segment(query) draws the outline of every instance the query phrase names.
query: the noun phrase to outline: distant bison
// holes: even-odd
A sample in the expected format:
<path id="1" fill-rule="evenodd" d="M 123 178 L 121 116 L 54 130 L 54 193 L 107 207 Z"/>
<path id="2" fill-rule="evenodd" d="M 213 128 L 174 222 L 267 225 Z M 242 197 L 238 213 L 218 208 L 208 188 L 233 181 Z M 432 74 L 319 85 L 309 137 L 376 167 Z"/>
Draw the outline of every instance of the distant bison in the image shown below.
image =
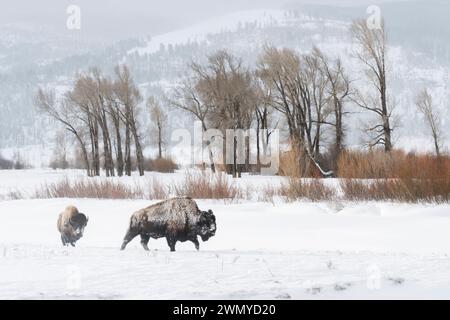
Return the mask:
<path id="1" fill-rule="evenodd" d="M 177 240 L 182 242 L 189 241 L 193 242 L 197 250 L 199 250 L 199 243 L 197 236 L 201 237 L 202 241 L 206 241 L 211 237 L 215 235 L 216 229 L 216 220 L 212 211 L 200 211 L 195 201 L 188 197 L 184 198 L 176 198 L 164 201 L 140 210 L 136 212 L 131 216 L 129 228 L 124 239 L 120 250 L 124 250 L 127 244 L 139 234 L 141 238 L 141 244 L 145 250 L 149 250 L 148 245 L 150 237 L 156 239 L 165 237 L 169 246 L 171 251 L 175 251 L 175 247 Z"/>
<path id="2" fill-rule="evenodd" d="M 87 225 L 88 219 L 84 214 L 79 212 L 77 208 L 73 206 L 68 206 L 59 216 L 57 223 L 58 230 L 61 234 L 61 240 L 64 246 L 69 245 L 75 246 L 76 241 L 78 241 L 83 235 L 84 229 Z"/>

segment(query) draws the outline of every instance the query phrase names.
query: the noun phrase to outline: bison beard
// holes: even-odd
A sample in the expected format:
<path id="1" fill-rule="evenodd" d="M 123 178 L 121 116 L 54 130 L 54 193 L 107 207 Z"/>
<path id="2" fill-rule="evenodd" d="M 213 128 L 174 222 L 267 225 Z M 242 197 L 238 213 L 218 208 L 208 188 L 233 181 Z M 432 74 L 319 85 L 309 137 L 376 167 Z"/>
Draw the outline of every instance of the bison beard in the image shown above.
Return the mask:
<path id="1" fill-rule="evenodd" d="M 203 241 L 207 241 L 211 237 L 215 235 L 216 229 L 215 217 L 212 211 L 200 211 L 195 201 L 190 198 L 176 198 L 161 202 L 138 211 L 131 216 L 129 228 L 122 243 L 121 250 L 124 250 L 127 244 L 140 234 L 142 247 L 149 251 L 148 244 L 150 238 L 156 239 L 165 237 L 169 246 L 171 251 L 175 251 L 175 247 L 177 240 L 182 242 L 189 241 L 193 242 L 197 250 L 199 250 L 199 242 L 197 238 L 199 235 Z"/>

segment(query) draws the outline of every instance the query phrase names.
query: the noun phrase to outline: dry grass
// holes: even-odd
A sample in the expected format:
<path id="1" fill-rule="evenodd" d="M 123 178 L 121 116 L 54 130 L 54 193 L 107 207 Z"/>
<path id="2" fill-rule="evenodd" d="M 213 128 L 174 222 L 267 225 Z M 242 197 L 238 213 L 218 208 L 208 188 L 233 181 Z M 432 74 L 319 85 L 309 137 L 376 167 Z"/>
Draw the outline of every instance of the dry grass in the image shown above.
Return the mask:
<path id="1" fill-rule="evenodd" d="M 348 152 L 342 156 L 339 162 L 339 175 L 345 179 L 341 181 L 341 188 L 347 200 L 385 200 L 407 202 L 431 202 L 438 203 L 450 201 L 450 158 L 446 156 L 438 157 L 428 154 L 418 154 L 396 151 L 389 154 L 380 151 L 367 153 L 353 152 Z M 356 180 L 357 179 L 375 179 L 370 181 Z"/>
<path id="2" fill-rule="evenodd" d="M 6 199 L 11 200 L 20 200 L 26 198 L 26 197 L 25 193 L 19 190 L 15 189 L 14 190 L 10 190 L 6 195 Z"/>
<path id="3" fill-rule="evenodd" d="M 140 199 L 159 200 L 174 196 L 189 196 L 196 199 L 212 199 L 235 200 L 257 198 L 254 200 L 273 202 L 276 197 L 289 202 L 300 200 L 321 201 L 337 199 L 338 195 L 334 187 L 328 187 L 322 179 L 302 179 L 295 176 L 305 174 L 294 168 L 298 161 L 293 157 L 288 161 L 286 160 L 284 169 L 294 169 L 295 174 L 280 185 L 254 186 L 243 187 L 223 173 L 213 174 L 206 172 L 188 172 L 180 183 L 165 184 L 155 179 L 149 180 L 147 184 L 137 182 L 131 185 L 114 179 L 104 179 L 88 178 L 77 180 L 64 179 L 58 182 L 43 185 L 30 195 L 16 190 L 7 194 L 7 199 L 40 198 L 83 198 L 106 199 Z M 408 154 L 398 151 L 389 154 L 374 151 L 365 153 L 355 152 L 347 152 L 339 159 L 339 173 L 342 178 L 340 184 L 342 195 L 338 199 L 353 201 L 390 201 L 412 203 L 422 202 L 433 203 L 448 203 L 450 199 L 450 157 L 446 156 L 438 157 L 431 155 Z"/>
<path id="4" fill-rule="evenodd" d="M 182 183 L 176 185 L 174 189 L 177 196 L 187 196 L 198 199 L 219 199 L 232 200 L 242 198 L 242 191 L 234 183 L 230 182 L 227 176 L 221 173 L 214 174 L 206 173 L 187 173 Z"/>
<path id="5" fill-rule="evenodd" d="M 322 176 L 316 167 L 309 159 L 309 158 L 294 148 L 290 150 L 280 154 L 280 159 L 278 175 L 283 176 L 295 178 L 318 178 Z"/>
<path id="6" fill-rule="evenodd" d="M 170 188 L 167 187 L 157 179 L 152 179 L 152 180 L 148 185 L 148 189 L 147 198 L 151 200 L 162 200 L 168 198 L 170 194 Z"/>
<path id="7" fill-rule="evenodd" d="M 341 188 L 344 194 L 345 199 L 353 201 L 367 201 L 371 200 L 378 201 L 391 201 L 413 203 L 423 202 L 432 203 L 448 203 L 450 200 L 450 179 L 447 178 L 435 180 L 429 179 L 402 178 L 396 179 L 382 179 L 370 181 L 347 179 L 341 180 Z"/>
<path id="8" fill-rule="evenodd" d="M 324 180 L 316 179 L 307 179 L 309 180 L 294 178 L 290 178 L 287 182 L 283 183 L 279 186 L 268 185 L 263 188 L 259 200 L 271 202 L 273 203 L 275 197 L 279 197 L 288 202 L 292 202 L 302 200 L 318 201 L 329 200 L 335 198 L 336 194 L 335 190 L 325 185 Z"/>
<path id="9" fill-rule="evenodd" d="M 122 183 L 109 180 L 86 179 L 71 181 L 68 179 L 64 179 L 58 182 L 42 185 L 40 189 L 35 191 L 33 198 L 43 199 L 52 198 L 82 198 L 105 199 L 145 199 L 145 194 L 141 187 L 137 184 L 130 186 Z"/>
<path id="10" fill-rule="evenodd" d="M 290 202 L 307 199 L 307 200 L 316 201 L 329 200 L 335 197 L 335 190 L 325 185 L 323 181 L 318 179 L 310 180 L 306 181 L 302 179 L 289 179 L 288 183 L 282 184 L 280 191 L 280 195 L 288 201 Z"/>
<path id="11" fill-rule="evenodd" d="M 381 179 L 411 177 L 419 178 L 436 176 L 450 172 L 450 157 L 446 156 L 437 157 L 429 154 L 424 154 L 406 153 L 402 151 L 396 150 L 389 153 L 379 150 L 366 152 L 356 151 L 347 151 L 342 154 L 338 161 L 338 177 L 348 179 Z"/>
<path id="12" fill-rule="evenodd" d="M 158 158 L 154 159 L 147 159 L 145 162 L 145 169 L 146 171 L 150 171 L 164 173 L 172 173 L 176 170 L 178 169 L 178 165 L 170 158 Z"/>

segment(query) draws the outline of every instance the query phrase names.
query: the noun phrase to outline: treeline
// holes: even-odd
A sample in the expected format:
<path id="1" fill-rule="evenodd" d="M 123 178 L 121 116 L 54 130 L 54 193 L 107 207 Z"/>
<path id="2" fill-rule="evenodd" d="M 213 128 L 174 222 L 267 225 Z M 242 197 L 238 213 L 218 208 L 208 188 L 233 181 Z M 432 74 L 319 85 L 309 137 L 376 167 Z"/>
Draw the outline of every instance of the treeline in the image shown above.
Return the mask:
<path id="1" fill-rule="evenodd" d="M 167 100 L 170 107 L 180 109 L 193 115 L 201 124 L 204 132 L 210 129 L 219 130 L 224 138 L 223 150 L 213 150 L 215 137 L 209 137 L 207 144 L 212 173 L 221 168 L 234 177 L 240 177 L 241 173 L 260 169 L 264 162 L 273 130 L 277 128 L 287 132 L 296 166 L 300 167 L 301 176 L 336 176 L 340 161 L 345 150 L 346 118 L 350 105 L 359 107 L 362 112 L 373 114 L 372 121 L 364 130 L 368 136 L 367 145 L 370 149 L 380 145 L 387 154 L 393 151 L 392 100 L 389 95 L 387 52 L 387 36 L 383 22 L 378 29 L 370 29 L 364 20 L 354 22 L 350 31 L 358 48 L 357 58 L 365 69 L 367 77 L 362 86 L 365 90 L 360 91 L 345 69 L 340 58 L 332 58 L 317 48 L 303 54 L 291 49 L 266 45 L 260 55 L 254 69 L 244 65 L 241 59 L 223 49 L 209 56 L 206 64 L 190 63 L 190 76 L 182 80 L 168 95 Z M 137 120 L 142 98 L 126 66 L 118 66 L 115 71 L 115 78 L 104 77 L 97 68 L 77 77 L 73 88 L 64 94 L 64 98 L 56 103 L 54 93 L 39 88 L 36 104 L 49 115 L 64 125 L 75 137 L 82 153 L 88 175 L 100 175 L 101 155 L 107 176 L 131 174 L 133 151 L 139 175 L 144 175 L 143 143 L 140 133 L 141 129 Z M 440 121 L 430 95 L 425 89 L 417 98 L 417 109 L 423 113 L 431 129 L 437 156 L 441 154 L 442 132 Z M 167 118 L 157 99 L 149 97 L 147 101 L 158 142 L 158 155 L 162 157 L 163 130 L 166 126 Z M 250 145 L 250 139 L 246 138 L 243 150 L 239 149 L 239 135 L 251 128 L 257 129 L 256 146 Z M 226 149 L 232 149 L 233 159 L 222 167 L 217 154 L 223 153 L 221 159 L 226 159 Z M 225 133 L 230 129 L 237 133 L 230 140 Z M 250 162 L 250 153 L 256 153 L 256 166 Z"/>
<path id="2" fill-rule="evenodd" d="M 360 58 L 367 67 L 369 76 L 378 96 L 369 99 L 352 87 L 350 79 L 340 59 L 331 59 L 316 47 L 308 54 L 301 54 L 292 49 L 269 46 L 265 47 L 254 70 L 245 67 L 240 59 L 223 50 L 209 57 L 207 66 L 192 64 L 191 68 L 193 76 L 179 85 L 172 97 L 172 105 L 195 115 L 205 129 L 233 130 L 248 129 L 253 126 L 264 131 L 263 136 L 258 136 L 256 149 L 258 166 L 260 163 L 260 148 L 265 149 L 270 139 L 271 130 L 280 118 L 286 126 L 292 148 L 305 175 L 311 175 L 311 171 L 318 171 L 324 177 L 333 175 L 339 157 L 345 146 L 345 127 L 344 120 L 349 103 L 356 103 L 366 110 L 376 113 L 379 119 L 368 131 L 374 133 L 369 146 L 383 145 L 386 151 L 392 150 L 390 115 L 388 103 L 386 77 L 386 38 L 384 26 L 377 30 L 370 30 L 364 21 L 356 21 L 352 27 L 352 31 L 361 48 Z M 227 165 L 227 172 L 236 176 L 249 167 L 238 164 L 235 157 L 233 165 Z M 325 131 L 331 128 L 334 132 L 331 144 L 325 142 Z M 236 154 L 236 141 L 226 141 L 225 145 L 233 146 Z M 322 156 L 325 149 L 330 154 L 326 162 Z"/>
<path id="3" fill-rule="evenodd" d="M 294 50 L 266 45 L 260 55 L 256 67 L 252 69 L 243 65 L 241 60 L 224 50 L 210 56 L 206 65 L 191 64 L 191 77 L 180 83 L 171 96 L 171 105 L 191 113 L 202 123 L 203 129 L 220 129 L 224 138 L 226 129 L 245 130 L 252 128 L 262 129 L 264 133 L 258 136 L 256 144 L 257 166 L 261 165 L 260 156 L 266 149 L 270 139 L 271 129 L 277 127 L 287 132 L 296 164 L 301 176 L 337 176 L 339 160 L 345 150 L 346 118 L 351 108 L 359 108 L 359 113 L 371 114 L 370 121 L 363 130 L 367 136 L 366 146 L 369 150 L 380 146 L 387 154 L 393 152 L 393 141 L 392 137 L 394 128 L 392 118 L 394 104 L 389 92 L 387 53 L 387 37 L 383 21 L 377 29 L 370 29 L 365 20 L 354 21 L 350 31 L 357 48 L 356 57 L 363 67 L 367 78 L 358 86 L 345 69 L 340 58 L 332 58 L 317 48 L 313 48 L 309 53 L 301 54 Z M 437 156 L 439 156 L 442 143 L 442 130 L 438 115 L 430 94 L 425 90 L 417 96 L 416 105 L 430 127 Z M 246 146 L 245 154 L 246 164 L 242 165 L 236 161 L 236 136 L 233 141 L 225 141 L 226 146 L 234 148 L 234 163 L 226 165 L 226 172 L 239 177 L 242 171 L 251 170 L 248 160 L 250 146 Z M 210 151 L 211 168 L 214 172 L 214 154 Z"/>

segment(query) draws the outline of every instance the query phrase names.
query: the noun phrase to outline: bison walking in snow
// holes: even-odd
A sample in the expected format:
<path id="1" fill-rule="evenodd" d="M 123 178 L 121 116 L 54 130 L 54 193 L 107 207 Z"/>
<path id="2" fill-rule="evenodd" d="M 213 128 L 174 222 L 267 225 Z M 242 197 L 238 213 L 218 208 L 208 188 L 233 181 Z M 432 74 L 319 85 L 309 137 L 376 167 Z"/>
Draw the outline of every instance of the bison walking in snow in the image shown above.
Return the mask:
<path id="1" fill-rule="evenodd" d="M 182 242 L 189 241 L 193 242 L 197 250 L 199 250 L 199 243 L 197 236 L 201 237 L 202 241 L 206 241 L 211 237 L 215 235 L 216 229 L 216 220 L 212 210 L 200 211 L 196 203 L 192 198 L 176 198 L 164 201 L 140 210 L 136 212 L 131 216 L 129 228 L 124 238 L 121 250 L 125 249 L 126 245 L 138 235 L 140 235 L 142 245 L 145 250 L 149 250 L 148 245 L 150 237 L 156 239 L 165 237 L 169 246 L 171 251 L 175 251 L 175 247 L 177 240 Z"/>
<path id="2" fill-rule="evenodd" d="M 75 246 L 76 241 L 78 241 L 83 235 L 84 229 L 87 225 L 88 219 L 84 214 L 79 212 L 77 208 L 73 206 L 69 206 L 59 215 L 57 223 L 57 228 L 61 235 L 61 240 L 64 246 L 69 245 Z"/>

